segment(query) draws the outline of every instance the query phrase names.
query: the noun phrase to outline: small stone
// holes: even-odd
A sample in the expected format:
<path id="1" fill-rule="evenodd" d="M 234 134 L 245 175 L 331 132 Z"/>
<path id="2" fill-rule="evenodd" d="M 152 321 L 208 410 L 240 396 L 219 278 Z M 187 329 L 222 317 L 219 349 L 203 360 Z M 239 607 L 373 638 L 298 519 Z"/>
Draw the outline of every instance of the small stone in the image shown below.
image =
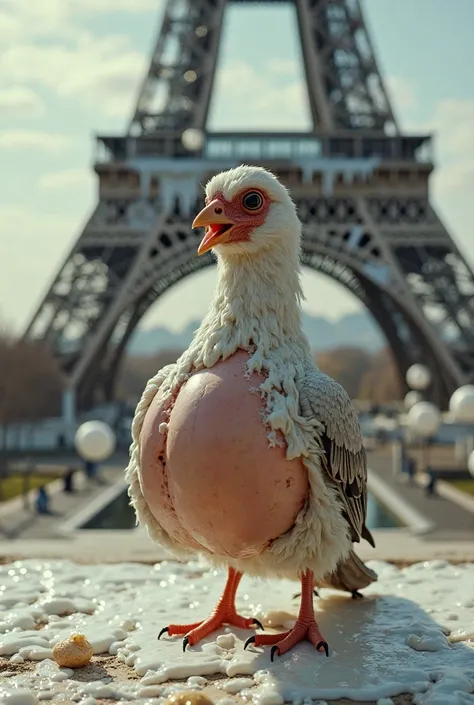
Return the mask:
<path id="1" fill-rule="evenodd" d="M 235 636 L 231 633 L 223 634 L 218 636 L 216 640 L 217 645 L 226 650 L 232 649 L 235 645 Z"/>
<path id="2" fill-rule="evenodd" d="M 88 664 L 93 654 L 93 649 L 91 645 L 84 635 L 80 634 L 74 634 L 61 641 L 54 646 L 52 651 L 54 660 L 60 667 L 73 668 L 79 668 Z"/>
<path id="3" fill-rule="evenodd" d="M 213 705 L 212 701 L 205 695 L 201 692 L 192 690 L 191 690 L 174 693 L 165 700 L 165 705 Z"/>

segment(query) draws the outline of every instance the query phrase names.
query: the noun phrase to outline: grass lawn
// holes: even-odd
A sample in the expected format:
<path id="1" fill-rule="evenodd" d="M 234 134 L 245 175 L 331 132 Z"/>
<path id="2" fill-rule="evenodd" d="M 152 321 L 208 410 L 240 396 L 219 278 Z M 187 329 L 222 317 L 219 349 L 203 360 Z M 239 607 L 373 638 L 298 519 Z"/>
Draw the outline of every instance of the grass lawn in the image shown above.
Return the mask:
<path id="1" fill-rule="evenodd" d="M 456 488 L 460 490 L 469 494 L 474 495 L 474 479 L 467 479 L 463 480 L 451 480 L 450 483 Z"/>
<path id="2" fill-rule="evenodd" d="M 0 501 L 4 501 L 9 500 L 23 493 L 24 489 L 25 478 L 21 475 L 16 475 L 4 479 L 0 479 Z M 44 474 L 38 475 L 33 474 L 29 477 L 27 486 L 29 490 L 48 484 L 58 479 L 58 475 L 48 475 Z"/>

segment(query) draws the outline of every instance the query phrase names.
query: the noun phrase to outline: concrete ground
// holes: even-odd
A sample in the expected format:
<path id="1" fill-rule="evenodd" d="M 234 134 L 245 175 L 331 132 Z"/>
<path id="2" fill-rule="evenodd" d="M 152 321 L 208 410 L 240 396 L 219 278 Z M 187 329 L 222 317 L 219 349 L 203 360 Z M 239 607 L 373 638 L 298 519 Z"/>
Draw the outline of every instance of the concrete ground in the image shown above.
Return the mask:
<path id="1" fill-rule="evenodd" d="M 102 468 L 99 482 L 87 480 L 84 473 L 79 470 L 74 476 L 75 492 L 70 494 L 62 491 L 64 481 L 60 479 L 47 486 L 47 490 L 50 497 L 51 514 L 41 516 L 35 513 L 35 489 L 29 493 L 27 506 L 23 497 L 17 497 L 11 500 L 0 504 L 0 542 L 22 539 L 46 540 L 56 538 L 61 524 L 88 503 L 108 486 L 123 478 L 123 467 L 117 466 Z"/>
<path id="2" fill-rule="evenodd" d="M 424 540 L 431 542 L 444 542 L 449 541 L 474 542 L 474 513 L 456 503 L 439 493 L 433 496 L 427 494 L 421 480 L 411 482 L 405 477 L 394 474 L 391 459 L 391 450 L 382 448 L 369 454 L 369 465 L 370 471 L 380 478 L 391 492 L 400 496 L 402 500 L 413 507 L 434 526 L 433 530 L 425 534 Z M 445 453 L 443 448 L 440 453 Z"/>

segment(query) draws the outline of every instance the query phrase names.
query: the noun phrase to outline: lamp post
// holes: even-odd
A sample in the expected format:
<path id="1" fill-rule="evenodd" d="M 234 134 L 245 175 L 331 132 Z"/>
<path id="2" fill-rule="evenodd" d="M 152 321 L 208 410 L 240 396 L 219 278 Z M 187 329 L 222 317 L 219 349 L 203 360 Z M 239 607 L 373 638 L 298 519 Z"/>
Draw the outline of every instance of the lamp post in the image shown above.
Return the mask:
<path id="1" fill-rule="evenodd" d="M 420 401 L 413 406 L 409 411 L 407 417 L 409 427 L 413 432 L 421 441 L 422 459 L 422 466 L 424 471 L 426 471 L 430 463 L 429 450 L 431 441 L 438 431 L 442 421 L 442 416 L 440 410 L 432 403 L 425 401 Z"/>
<path id="2" fill-rule="evenodd" d="M 408 421 L 410 425 L 410 414 L 412 409 L 424 400 L 422 392 L 427 389 L 431 382 L 431 374 L 429 368 L 419 362 L 409 367 L 406 373 L 406 381 L 410 390 L 406 395 L 404 399 L 404 404 L 405 408 L 408 413 Z M 412 464 L 408 456 L 406 451 L 404 434 L 400 431 L 398 440 L 399 444 L 397 451 L 399 454 L 399 459 L 395 466 L 395 473 L 400 466 L 403 471 L 407 471 L 410 477 Z M 412 418 L 419 418 L 416 414 Z M 400 419 L 399 421 L 399 428 L 401 428 Z"/>
<path id="3" fill-rule="evenodd" d="M 86 463 L 86 471 L 89 478 L 95 477 L 96 473 L 96 464 L 109 458 L 112 454 L 115 448 L 116 442 L 115 434 L 108 424 L 95 420 L 86 422 L 77 429 L 75 437 L 75 446 L 77 451 L 80 456 Z"/>
<path id="4" fill-rule="evenodd" d="M 455 421 L 465 424 L 472 427 L 474 425 L 474 385 L 465 385 L 458 388 L 453 394 L 449 403 L 449 409 Z M 471 428 L 465 436 L 460 438 L 462 445 L 463 460 L 468 463 L 469 469 L 469 460 L 474 454 L 474 445 L 473 430 Z M 472 461 L 474 464 L 474 457 Z"/>
<path id="5" fill-rule="evenodd" d="M 431 382 L 431 374 L 429 368 L 422 364 L 416 363 L 407 370 L 406 377 L 406 381 L 411 390 L 415 390 L 419 392 L 425 391 L 429 386 Z"/>
<path id="6" fill-rule="evenodd" d="M 404 405 L 408 412 L 414 405 L 423 400 L 423 398 L 420 392 L 415 390 L 410 390 L 406 395 L 404 399 Z"/>
<path id="7" fill-rule="evenodd" d="M 467 464 L 468 470 L 472 478 L 473 477 L 474 479 L 474 451 L 472 451 L 469 456 L 468 459 Z"/>

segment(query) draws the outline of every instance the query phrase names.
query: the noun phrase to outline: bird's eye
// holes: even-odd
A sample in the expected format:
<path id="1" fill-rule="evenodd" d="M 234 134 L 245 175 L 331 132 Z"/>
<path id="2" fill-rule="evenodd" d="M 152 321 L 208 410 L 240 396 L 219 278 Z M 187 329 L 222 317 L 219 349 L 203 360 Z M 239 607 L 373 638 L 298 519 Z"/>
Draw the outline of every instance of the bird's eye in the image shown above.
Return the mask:
<path id="1" fill-rule="evenodd" d="M 245 194 L 242 200 L 242 203 L 245 209 L 249 211 L 254 211 L 258 210 L 262 207 L 263 203 L 263 197 L 259 192 L 255 191 L 250 191 Z"/>

